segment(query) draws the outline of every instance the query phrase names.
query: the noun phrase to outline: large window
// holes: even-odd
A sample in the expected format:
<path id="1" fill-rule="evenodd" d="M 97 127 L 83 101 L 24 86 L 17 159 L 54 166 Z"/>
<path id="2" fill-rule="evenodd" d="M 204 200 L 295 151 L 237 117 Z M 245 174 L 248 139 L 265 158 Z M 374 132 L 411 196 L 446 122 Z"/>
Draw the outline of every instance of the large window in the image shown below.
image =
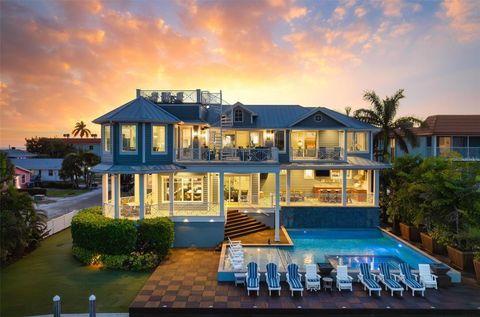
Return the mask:
<path id="1" fill-rule="evenodd" d="M 137 149 L 137 126 L 133 124 L 122 124 L 121 127 L 121 137 L 122 151 L 125 152 L 135 152 Z"/>
<path id="2" fill-rule="evenodd" d="M 275 147 L 278 148 L 279 152 L 285 152 L 285 130 L 277 130 L 279 131 L 275 131 L 274 139 L 275 141 Z"/>
<path id="3" fill-rule="evenodd" d="M 240 109 L 236 109 L 234 112 L 234 122 L 243 122 L 243 111 Z"/>
<path id="4" fill-rule="evenodd" d="M 111 151 L 111 126 L 109 125 L 105 125 L 104 127 L 104 131 L 103 148 L 104 152 L 108 152 L 107 153 Z"/>
<path id="5" fill-rule="evenodd" d="M 368 151 L 367 140 L 367 132 L 348 132 L 347 135 L 347 147 L 349 152 L 361 152 Z"/>
<path id="6" fill-rule="evenodd" d="M 203 177 L 174 177 L 174 201 L 179 202 L 188 202 L 192 201 L 195 202 L 199 202 L 203 201 Z M 169 180 L 166 176 L 164 179 L 163 177 L 164 187 L 164 201 L 169 201 Z"/>
<path id="7" fill-rule="evenodd" d="M 166 131 L 165 126 L 161 125 L 153 125 L 152 128 L 152 151 L 155 153 L 161 153 L 166 152 Z"/>

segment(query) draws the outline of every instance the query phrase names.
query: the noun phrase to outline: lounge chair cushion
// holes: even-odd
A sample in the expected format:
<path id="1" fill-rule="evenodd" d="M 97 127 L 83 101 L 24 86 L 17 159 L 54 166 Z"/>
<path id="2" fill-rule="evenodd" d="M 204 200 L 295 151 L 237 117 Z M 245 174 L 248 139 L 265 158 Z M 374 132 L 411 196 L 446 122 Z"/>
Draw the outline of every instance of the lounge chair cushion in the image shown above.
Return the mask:
<path id="1" fill-rule="evenodd" d="M 288 269 L 289 279 L 289 283 L 293 289 L 303 289 L 303 286 L 299 278 L 298 273 L 298 266 L 294 264 L 290 264 L 287 268 Z"/>
<path id="2" fill-rule="evenodd" d="M 364 278 L 363 281 L 369 289 L 381 289 L 381 286 L 374 280 L 370 278 Z"/>
<path id="3" fill-rule="evenodd" d="M 414 289 L 423 289 L 424 287 L 424 286 L 415 280 L 413 279 L 407 279 L 406 277 L 405 282 L 409 287 L 410 287 Z"/>
<path id="4" fill-rule="evenodd" d="M 338 283 L 341 284 L 350 284 L 353 283 L 349 280 L 339 280 Z"/>
<path id="5" fill-rule="evenodd" d="M 393 279 L 384 279 L 385 284 L 390 288 L 393 289 L 403 289 L 399 282 L 398 282 Z"/>
<path id="6" fill-rule="evenodd" d="M 279 288 L 280 286 L 279 282 L 277 278 L 270 278 L 269 276 L 268 280 L 268 284 L 269 288 Z"/>
<path id="7" fill-rule="evenodd" d="M 256 278 L 248 278 L 246 282 L 247 282 L 247 287 L 250 288 L 257 288 L 259 286 L 259 282 L 258 278 L 254 277 Z"/>
<path id="8" fill-rule="evenodd" d="M 307 281 L 310 283 L 320 282 L 320 279 L 318 278 L 307 278 Z"/>
<path id="9" fill-rule="evenodd" d="M 303 289 L 303 286 L 299 278 L 298 277 L 296 278 L 290 278 L 289 281 L 292 287 L 292 288 L 297 289 Z"/>
<path id="10" fill-rule="evenodd" d="M 372 276 L 368 267 L 368 264 L 366 263 L 361 263 L 360 266 L 360 271 L 363 276 L 364 279 L 372 279 Z"/>
<path id="11" fill-rule="evenodd" d="M 277 267 L 275 264 L 271 263 L 270 263 L 268 264 L 267 265 L 267 283 L 270 289 L 271 288 L 280 288 L 279 279 L 277 273 Z"/>

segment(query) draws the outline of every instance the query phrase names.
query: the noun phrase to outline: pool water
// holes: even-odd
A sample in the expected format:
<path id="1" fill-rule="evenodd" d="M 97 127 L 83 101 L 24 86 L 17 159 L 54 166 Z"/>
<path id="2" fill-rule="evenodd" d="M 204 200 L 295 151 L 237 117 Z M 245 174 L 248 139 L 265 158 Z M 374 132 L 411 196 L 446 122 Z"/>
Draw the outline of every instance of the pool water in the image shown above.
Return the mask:
<path id="1" fill-rule="evenodd" d="M 358 269 L 360 263 L 368 263 L 372 270 L 377 270 L 380 263 L 388 263 L 392 269 L 396 269 L 399 262 L 407 262 L 413 269 L 418 269 L 418 264 L 424 264 L 434 263 L 431 259 L 418 252 L 396 239 L 389 236 L 378 229 L 287 229 L 295 247 L 244 247 L 244 265 L 254 260 L 259 266 L 260 270 L 264 270 L 267 263 L 272 262 L 278 264 L 280 269 L 285 269 L 290 262 L 298 264 L 301 271 L 305 270 L 305 264 L 331 262 L 335 267 L 338 263 L 348 265 L 350 269 Z M 229 270 L 229 264 L 226 260 L 225 269 Z"/>

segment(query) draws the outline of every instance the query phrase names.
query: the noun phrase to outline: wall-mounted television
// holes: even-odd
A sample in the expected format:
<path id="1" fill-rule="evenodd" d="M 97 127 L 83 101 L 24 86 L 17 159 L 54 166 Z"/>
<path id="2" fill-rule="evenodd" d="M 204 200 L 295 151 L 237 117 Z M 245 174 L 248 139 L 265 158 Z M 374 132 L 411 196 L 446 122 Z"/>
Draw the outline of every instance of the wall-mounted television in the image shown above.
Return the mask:
<path id="1" fill-rule="evenodd" d="M 330 177 L 330 170 L 316 170 L 315 172 L 315 176 L 318 177 Z"/>

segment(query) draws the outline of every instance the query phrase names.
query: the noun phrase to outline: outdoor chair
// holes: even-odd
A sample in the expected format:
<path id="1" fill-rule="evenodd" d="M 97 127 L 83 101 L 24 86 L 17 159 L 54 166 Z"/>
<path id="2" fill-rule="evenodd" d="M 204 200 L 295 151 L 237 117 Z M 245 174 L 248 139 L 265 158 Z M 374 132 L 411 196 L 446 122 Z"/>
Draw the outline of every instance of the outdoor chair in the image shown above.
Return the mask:
<path id="1" fill-rule="evenodd" d="M 352 277 L 348 275 L 348 269 L 346 265 L 339 265 L 341 266 L 337 266 L 336 286 L 339 291 L 346 289 L 353 291 L 352 283 L 353 279 Z"/>
<path id="2" fill-rule="evenodd" d="M 422 285 L 426 288 L 433 288 L 438 289 L 437 280 L 437 276 L 431 273 L 431 269 L 429 264 L 419 264 L 419 280 Z"/>
<path id="3" fill-rule="evenodd" d="M 246 280 L 247 290 L 247 294 L 250 295 L 250 291 L 256 291 L 257 293 L 257 297 L 259 294 L 259 290 L 260 274 L 258 271 L 258 265 L 254 262 L 249 262 L 247 266 Z"/>
<path id="4" fill-rule="evenodd" d="M 396 279 L 401 281 L 406 287 L 407 291 L 410 288 L 412 292 L 412 296 L 415 296 L 415 292 L 421 292 L 422 296 L 424 296 L 425 288 L 422 284 L 418 282 L 418 276 L 412 273 L 407 263 L 404 262 L 399 264 L 400 273 L 398 275 L 394 275 Z"/>
<path id="5" fill-rule="evenodd" d="M 373 292 L 378 292 L 378 296 L 381 296 L 381 292 L 382 288 L 376 280 L 373 274 L 371 274 L 370 270 L 367 263 L 360 263 L 360 271 L 358 275 L 358 278 L 363 285 L 364 286 L 364 290 L 368 289 L 369 295 L 370 297 L 372 293 Z"/>
<path id="6" fill-rule="evenodd" d="M 315 264 L 307 264 L 306 267 L 305 281 L 307 290 L 314 290 L 316 291 L 320 290 L 320 285 L 321 277 L 317 272 L 317 265 Z"/>
<path id="7" fill-rule="evenodd" d="M 391 295 L 392 297 L 395 291 L 401 292 L 399 293 L 402 297 L 404 289 L 401 285 L 394 277 L 391 273 L 389 267 L 387 263 L 381 263 L 379 266 L 379 270 L 380 272 L 378 276 L 380 282 L 385 285 L 385 290 L 389 290 L 391 291 Z"/>
<path id="8" fill-rule="evenodd" d="M 301 280 L 301 275 L 298 271 L 298 266 L 295 264 L 289 264 L 287 268 L 287 272 L 286 276 L 288 285 L 289 283 L 289 288 L 291 292 L 292 297 L 293 296 L 295 291 L 300 292 L 301 296 L 303 296 L 304 287 L 303 286 Z"/>
<path id="9" fill-rule="evenodd" d="M 267 272 L 265 273 L 265 277 L 268 288 L 269 294 L 270 297 L 272 291 L 278 291 L 278 295 L 280 296 L 281 287 L 280 284 L 280 273 L 278 272 L 278 268 L 276 264 L 274 263 L 268 263 L 266 266 Z"/>

